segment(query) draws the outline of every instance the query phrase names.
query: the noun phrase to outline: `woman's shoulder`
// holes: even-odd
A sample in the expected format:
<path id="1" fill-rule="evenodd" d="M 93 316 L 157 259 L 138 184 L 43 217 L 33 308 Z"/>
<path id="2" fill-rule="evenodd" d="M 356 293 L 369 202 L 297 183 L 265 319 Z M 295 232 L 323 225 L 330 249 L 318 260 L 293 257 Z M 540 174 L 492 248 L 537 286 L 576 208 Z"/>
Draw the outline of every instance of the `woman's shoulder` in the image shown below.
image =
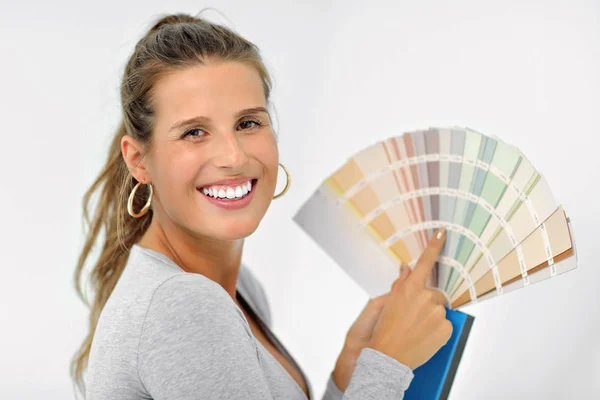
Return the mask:
<path id="1" fill-rule="evenodd" d="M 195 314 L 204 314 L 204 316 L 211 314 L 220 315 L 223 311 L 229 314 L 233 311 L 238 310 L 241 317 L 243 315 L 231 297 L 222 286 L 212 280 L 201 274 L 182 272 L 171 276 L 164 280 L 154 289 L 149 302 L 148 309 L 148 314 L 155 317 L 160 317 L 161 313 L 170 314 L 174 312 L 178 312 L 185 316 L 187 312 Z"/>
<path id="2" fill-rule="evenodd" d="M 102 311 L 95 331 L 94 340 L 99 346 L 112 348 L 127 346 L 132 348 L 144 329 L 172 329 L 170 316 L 175 315 L 179 318 L 195 318 L 202 314 L 202 318 L 194 320 L 196 324 L 210 325 L 210 319 L 226 315 L 231 319 L 244 319 L 243 314 L 226 291 L 217 283 L 203 275 L 186 272 L 164 256 L 138 246 L 133 246 L 123 272 Z"/>
<path id="3" fill-rule="evenodd" d="M 228 309 L 230 315 L 238 314 L 243 315 L 233 300 L 220 284 L 201 274 L 186 272 L 165 256 L 160 253 L 134 245 L 128 264 L 129 272 L 125 278 L 124 286 L 129 286 L 129 280 L 134 280 L 145 299 L 141 302 L 146 308 L 145 319 L 152 318 L 159 321 L 162 313 L 168 314 L 177 313 L 184 316 L 188 313 L 196 313 L 203 312 L 218 315 Z M 136 290 L 129 290 L 130 294 Z"/>
<path id="4" fill-rule="evenodd" d="M 87 377 L 90 393 L 112 393 L 117 390 L 125 390 L 134 393 L 144 393 L 144 385 L 139 381 L 138 362 L 142 362 L 148 369 L 148 362 L 164 356 L 164 351 L 175 351 L 180 355 L 190 352 L 190 347 L 207 348 L 221 345 L 231 339 L 227 335 L 229 331 L 236 332 L 238 340 L 250 341 L 251 331 L 242 313 L 227 292 L 217 283 L 202 275 L 186 272 L 156 255 L 141 248 L 133 248 L 124 270 L 102 311 L 96 328 L 90 354 Z"/>
<path id="5" fill-rule="evenodd" d="M 233 300 L 219 284 L 203 275 L 186 272 L 163 254 L 134 244 L 128 262 L 127 273 L 119 284 L 126 288 L 126 293 L 133 293 L 137 290 L 142 290 L 147 298 L 150 291 L 149 301 L 160 302 L 163 295 L 173 300 L 177 298 L 172 292 L 187 294 L 190 300 L 203 301 L 220 300 L 225 304 L 237 308 Z M 271 312 L 267 296 L 261 283 L 248 266 L 242 263 L 239 272 L 236 284 L 238 290 L 269 327 L 271 323 Z M 135 290 L 130 286 L 137 285 Z"/>

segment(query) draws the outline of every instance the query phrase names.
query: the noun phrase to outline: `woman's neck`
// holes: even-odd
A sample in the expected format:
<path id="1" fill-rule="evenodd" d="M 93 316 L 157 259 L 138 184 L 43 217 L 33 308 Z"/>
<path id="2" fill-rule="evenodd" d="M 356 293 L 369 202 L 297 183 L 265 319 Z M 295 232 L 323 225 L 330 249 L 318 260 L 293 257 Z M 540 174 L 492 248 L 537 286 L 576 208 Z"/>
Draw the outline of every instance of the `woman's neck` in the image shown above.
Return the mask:
<path id="1" fill-rule="evenodd" d="M 229 241 L 218 240 L 213 238 L 195 238 L 175 227 L 164 227 L 154 218 L 148 229 L 138 243 L 141 246 L 161 253 L 168 257 L 185 271 L 188 272 L 201 274 L 218 283 L 226 290 L 235 301 L 236 286 L 241 260 L 244 239 Z"/>

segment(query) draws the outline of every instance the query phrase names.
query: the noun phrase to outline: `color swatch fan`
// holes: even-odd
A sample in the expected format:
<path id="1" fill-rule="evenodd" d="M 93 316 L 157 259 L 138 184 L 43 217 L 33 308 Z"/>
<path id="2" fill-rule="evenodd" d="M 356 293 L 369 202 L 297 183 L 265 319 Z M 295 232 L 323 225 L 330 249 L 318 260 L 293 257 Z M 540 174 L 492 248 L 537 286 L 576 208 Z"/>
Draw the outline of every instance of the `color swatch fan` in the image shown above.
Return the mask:
<path id="1" fill-rule="evenodd" d="M 494 137 L 489 137 L 468 128 L 448 127 L 414 131 L 379 142 L 357 153 L 325 180 L 292 218 L 361 287 L 372 297 L 387 293 L 397 276 L 401 262 L 413 266 L 426 246 L 428 239 L 438 227 L 446 227 L 447 239 L 442 253 L 431 277 L 430 286 L 443 290 L 453 308 L 508 292 L 576 268 L 577 263 L 570 222 L 561 206 L 557 204 L 545 179 L 518 149 Z"/>

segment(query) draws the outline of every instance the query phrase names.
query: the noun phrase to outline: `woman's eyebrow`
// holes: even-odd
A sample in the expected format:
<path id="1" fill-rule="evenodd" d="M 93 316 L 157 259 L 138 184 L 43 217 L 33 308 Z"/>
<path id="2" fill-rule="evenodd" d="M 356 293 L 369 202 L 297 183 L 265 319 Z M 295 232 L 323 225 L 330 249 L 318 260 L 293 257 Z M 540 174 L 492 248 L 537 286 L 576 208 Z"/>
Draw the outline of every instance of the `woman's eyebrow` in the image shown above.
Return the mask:
<path id="1" fill-rule="evenodd" d="M 193 124 L 202 123 L 206 124 L 210 122 L 210 118 L 202 116 L 198 116 L 180 121 L 174 124 L 169 130 L 169 132 L 176 129 Z M 255 107 L 242 110 L 235 114 L 235 118 L 239 118 L 243 116 L 259 112 L 263 112 L 268 113 L 267 108 L 260 106 L 262 107 Z"/>
<path id="2" fill-rule="evenodd" d="M 264 107 L 256 107 L 247 109 L 241 111 L 236 114 L 236 118 L 250 114 L 256 113 L 259 112 L 263 112 L 268 113 L 266 108 Z"/>

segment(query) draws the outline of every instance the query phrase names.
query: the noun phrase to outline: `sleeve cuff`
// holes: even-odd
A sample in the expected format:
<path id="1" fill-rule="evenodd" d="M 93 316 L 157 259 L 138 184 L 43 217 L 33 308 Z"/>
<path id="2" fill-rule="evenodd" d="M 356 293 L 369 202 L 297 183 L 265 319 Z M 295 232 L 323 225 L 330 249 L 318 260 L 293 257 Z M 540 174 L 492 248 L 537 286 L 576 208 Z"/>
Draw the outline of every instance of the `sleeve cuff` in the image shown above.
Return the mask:
<path id="1" fill-rule="evenodd" d="M 356 393 L 364 396 L 373 395 L 380 399 L 397 399 L 399 395 L 404 393 L 409 386 L 414 376 L 413 372 L 410 368 L 391 357 L 379 351 L 368 347 L 362 349 L 357 361 L 352 377 L 346 390 L 346 394 Z"/>
<path id="2" fill-rule="evenodd" d="M 343 398 L 344 393 L 339 389 L 333 380 L 332 376 L 333 372 L 332 372 L 329 377 L 327 384 L 325 393 L 323 397 L 323 400 L 342 400 Z"/>

